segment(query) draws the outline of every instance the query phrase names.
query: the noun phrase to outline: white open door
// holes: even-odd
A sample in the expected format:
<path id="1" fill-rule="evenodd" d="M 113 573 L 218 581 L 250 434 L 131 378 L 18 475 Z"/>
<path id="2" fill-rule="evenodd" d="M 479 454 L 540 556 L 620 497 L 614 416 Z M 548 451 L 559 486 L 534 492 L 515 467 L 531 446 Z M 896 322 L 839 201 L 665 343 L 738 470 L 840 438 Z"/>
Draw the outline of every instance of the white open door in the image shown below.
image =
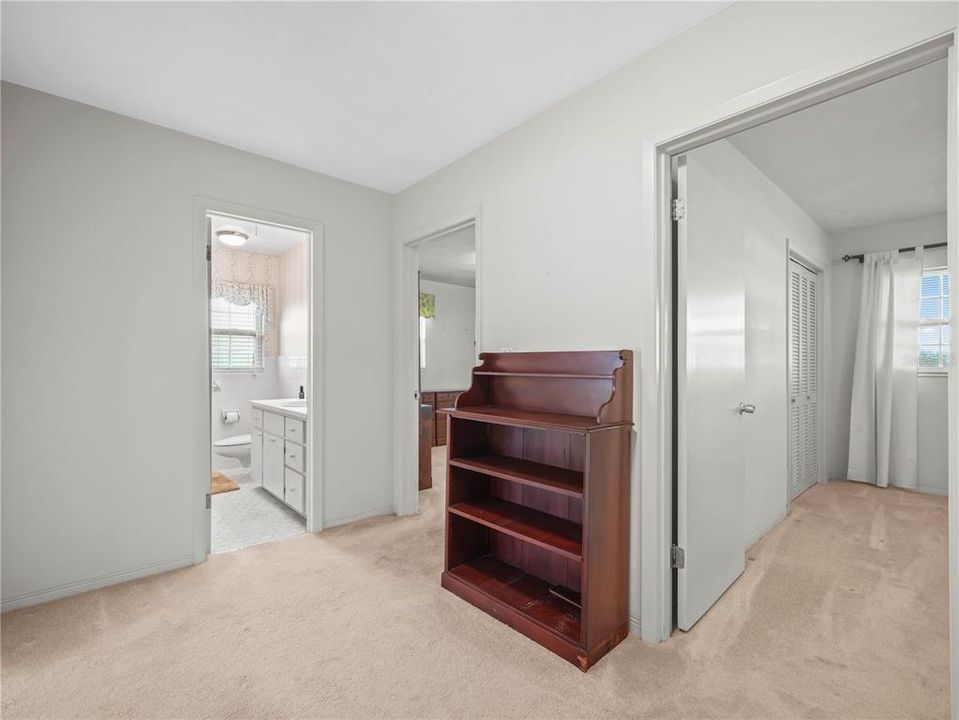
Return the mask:
<path id="1" fill-rule="evenodd" d="M 677 626 L 688 631 L 745 569 L 745 484 L 743 414 L 755 409 L 744 404 L 745 344 L 744 208 L 738 196 L 714 178 L 689 155 L 678 158 L 677 259 L 677 542 L 681 555 L 677 579 Z"/>

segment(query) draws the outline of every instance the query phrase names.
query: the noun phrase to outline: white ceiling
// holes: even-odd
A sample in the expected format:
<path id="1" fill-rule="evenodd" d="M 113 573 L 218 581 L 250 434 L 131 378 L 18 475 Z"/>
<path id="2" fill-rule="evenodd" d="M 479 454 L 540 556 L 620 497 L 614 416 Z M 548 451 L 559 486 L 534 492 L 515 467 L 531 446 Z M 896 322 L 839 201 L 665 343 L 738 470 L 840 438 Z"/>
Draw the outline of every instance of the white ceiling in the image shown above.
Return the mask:
<path id="1" fill-rule="evenodd" d="M 471 225 L 426 242 L 418 246 L 418 256 L 420 275 L 421 279 L 471 287 L 475 287 L 476 260 L 475 245 L 475 226 Z"/>
<path id="2" fill-rule="evenodd" d="M 7 2 L 2 2 L 2 75 L 5 80 L 103 108 L 375 188 L 396 193 L 727 6 L 728 2 L 411 3 L 53 2 Z"/>
<path id="3" fill-rule="evenodd" d="M 876 225 L 946 212 L 947 60 L 939 61 L 734 136 L 730 141 L 763 173 L 781 188 L 827 232 Z"/>
<path id="4" fill-rule="evenodd" d="M 271 255 L 279 255 L 292 249 L 301 243 L 306 242 L 309 236 L 306 232 L 273 225 L 253 222 L 215 215 L 211 215 L 211 230 L 213 234 L 213 242 L 217 248 Z M 246 243 L 239 247 L 232 247 L 224 245 L 217 240 L 215 234 L 217 230 L 226 228 L 239 229 L 246 233 L 249 237 Z"/>

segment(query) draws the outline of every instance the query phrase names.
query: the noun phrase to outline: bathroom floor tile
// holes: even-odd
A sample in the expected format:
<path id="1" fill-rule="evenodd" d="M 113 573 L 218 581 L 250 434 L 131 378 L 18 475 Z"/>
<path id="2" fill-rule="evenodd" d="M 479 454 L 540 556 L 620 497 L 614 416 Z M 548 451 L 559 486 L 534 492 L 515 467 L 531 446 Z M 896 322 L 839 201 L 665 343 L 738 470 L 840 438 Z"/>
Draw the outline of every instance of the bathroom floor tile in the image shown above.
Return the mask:
<path id="1" fill-rule="evenodd" d="M 212 524 L 211 553 L 229 552 L 254 545 L 300 534 L 306 531 L 305 520 L 277 500 L 251 480 L 248 473 L 223 472 L 240 485 L 240 490 L 212 495 Z"/>

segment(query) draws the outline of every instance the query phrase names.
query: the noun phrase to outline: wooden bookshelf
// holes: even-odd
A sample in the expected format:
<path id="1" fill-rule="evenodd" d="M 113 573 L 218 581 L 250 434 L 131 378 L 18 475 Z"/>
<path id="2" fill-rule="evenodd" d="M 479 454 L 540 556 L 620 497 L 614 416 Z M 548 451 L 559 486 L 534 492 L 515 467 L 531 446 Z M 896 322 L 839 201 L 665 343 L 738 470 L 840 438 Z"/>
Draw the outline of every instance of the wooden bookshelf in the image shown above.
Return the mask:
<path id="1" fill-rule="evenodd" d="M 536 353 L 482 353 L 469 390 L 459 395 L 453 408 L 445 411 L 448 441 L 446 539 L 444 587 L 586 671 L 625 637 L 628 631 L 629 456 L 632 421 L 632 352 L 624 351 Z"/>

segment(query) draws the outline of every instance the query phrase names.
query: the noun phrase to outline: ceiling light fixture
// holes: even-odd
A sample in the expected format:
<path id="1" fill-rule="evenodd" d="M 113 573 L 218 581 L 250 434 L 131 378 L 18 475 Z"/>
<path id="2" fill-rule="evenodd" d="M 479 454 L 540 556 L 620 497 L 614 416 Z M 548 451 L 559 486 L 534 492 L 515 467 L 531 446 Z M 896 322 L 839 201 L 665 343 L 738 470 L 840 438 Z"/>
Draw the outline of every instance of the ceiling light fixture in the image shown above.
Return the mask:
<path id="1" fill-rule="evenodd" d="M 238 247 L 244 245 L 249 238 L 248 234 L 240 229 L 232 228 L 223 228 L 215 232 L 218 240 L 223 244 L 232 247 Z"/>

